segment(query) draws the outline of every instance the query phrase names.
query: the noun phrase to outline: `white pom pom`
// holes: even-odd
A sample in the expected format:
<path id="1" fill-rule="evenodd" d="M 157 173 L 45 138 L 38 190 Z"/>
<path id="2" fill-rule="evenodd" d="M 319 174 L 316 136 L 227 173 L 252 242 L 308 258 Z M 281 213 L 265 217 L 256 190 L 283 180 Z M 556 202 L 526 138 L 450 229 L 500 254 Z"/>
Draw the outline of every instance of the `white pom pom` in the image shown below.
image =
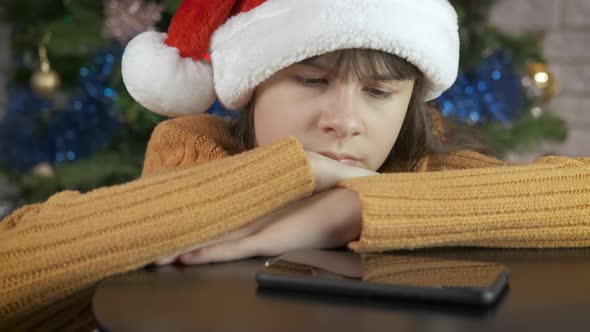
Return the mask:
<path id="1" fill-rule="evenodd" d="M 153 112 L 167 116 L 179 116 L 204 112 L 212 105 L 216 98 L 213 81 L 213 72 L 210 64 L 206 60 L 199 61 L 180 57 L 178 50 L 165 44 L 166 34 L 151 31 L 142 33 L 130 41 L 125 50 L 122 60 L 122 72 L 124 83 L 131 96 L 140 104 Z"/>

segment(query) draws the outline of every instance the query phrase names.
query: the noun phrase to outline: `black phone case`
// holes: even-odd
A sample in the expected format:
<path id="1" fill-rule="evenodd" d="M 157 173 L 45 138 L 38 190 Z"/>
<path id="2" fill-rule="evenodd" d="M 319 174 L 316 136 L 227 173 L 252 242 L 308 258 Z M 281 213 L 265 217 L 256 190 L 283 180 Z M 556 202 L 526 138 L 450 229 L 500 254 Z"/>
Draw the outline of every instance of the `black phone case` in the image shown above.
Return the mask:
<path id="1" fill-rule="evenodd" d="M 340 295 L 404 299 L 411 299 L 483 306 L 494 304 L 508 284 L 509 272 L 502 272 L 491 286 L 486 288 L 474 287 L 423 287 L 400 285 L 373 283 L 343 279 L 334 279 L 300 276 L 293 276 L 261 271 L 256 274 L 256 281 L 259 287 L 266 288 Z"/>

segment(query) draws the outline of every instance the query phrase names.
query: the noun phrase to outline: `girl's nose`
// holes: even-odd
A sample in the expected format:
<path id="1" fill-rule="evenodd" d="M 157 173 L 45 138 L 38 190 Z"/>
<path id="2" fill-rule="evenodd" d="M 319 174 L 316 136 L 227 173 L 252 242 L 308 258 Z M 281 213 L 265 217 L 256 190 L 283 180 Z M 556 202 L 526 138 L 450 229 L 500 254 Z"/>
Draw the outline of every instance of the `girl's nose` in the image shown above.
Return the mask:
<path id="1" fill-rule="evenodd" d="M 326 98 L 324 103 L 322 103 L 319 124 L 322 131 L 337 138 L 342 138 L 350 136 L 359 136 L 362 132 L 362 125 L 360 117 L 359 101 L 354 89 L 346 83 L 341 85 L 329 88 L 324 97 Z"/>

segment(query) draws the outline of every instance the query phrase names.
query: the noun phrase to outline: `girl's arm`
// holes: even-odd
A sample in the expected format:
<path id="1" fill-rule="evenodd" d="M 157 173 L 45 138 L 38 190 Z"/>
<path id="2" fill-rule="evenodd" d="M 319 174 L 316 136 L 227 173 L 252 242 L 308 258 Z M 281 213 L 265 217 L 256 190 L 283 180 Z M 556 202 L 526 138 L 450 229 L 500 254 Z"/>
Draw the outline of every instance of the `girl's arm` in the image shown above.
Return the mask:
<path id="1" fill-rule="evenodd" d="M 271 145 L 224 159 L 164 172 L 154 172 L 149 176 L 121 185 L 98 189 L 85 194 L 72 191 L 64 191 L 53 196 L 45 203 L 26 206 L 16 211 L 0 223 L 0 316 L 4 317 L 38 308 L 87 287 L 108 276 L 135 269 L 200 242 L 212 239 L 239 228 L 278 208 L 311 195 L 315 186 L 313 173 L 302 146 L 294 138 L 288 138 Z"/>
<path id="2" fill-rule="evenodd" d="M 590 158 L 572 158 L 551 156 L 541 158 L 528 165 L 496 165 L 489 167 L 431 172 L 386 174 L 375 177 L 345 180 L 341 185 L 357 192 L 362 203 L 363 225 L 360 240 L 349 244 L 350 248 L 362 252 L 375 252 L 396 249 L 409 249 L 425 247 L 454 246 L 551 248 L 590 246 Z"/>
<path id="3" fill-rule="evenodd" d="M 513 194 L 507 194 L 503 202 L 492 201 L 481 203 L 482 196 L 494 197 L 512 191 L 511 186 L 520 186 L 530 181 L 513 174 L 530 172 L 533 168 L 542 173 L 555 173 L 554 177 L 565 179 L 560 174 L 553 172 L 552 168 L 560 169 L 562 162 L 569 163 L 571 159 L 560 157 L 538 159 L 538 164 L 558 163 L 552 167 L 523 165 L 519 168 L 509 167 L 509 163 L 470 151 L 466 149 L 447 156 L 439 156 L 421 161 L 422 170 L 438 170 L 442 172 L 393 174 L 345 181 L 352 189 L 352 180 L 360 194 L 345 188 L 337 188 L 307 198 L 275 211 L 261 220 L 215 241 L 202 248 L 165 260 L 164 265 L 177 259 L 185 264 L 197 264 L 230 260 L 259 255 L 270 256 L 301 248 L 327 248 L 342 245 L 359 238 L 362 226 L 365 230 L 360 242 L 351 242 L 349 246 L 360 251 L 378 251 L 438 246 L 487 246 L 500 247 L 515 246 L 508 241 L 510 237 L 507 232 L 515 224 L 503 224 L 506 213 L 519 216 L 517 211 L 508 212 L 496 207 L 511 204 L 524 210 L 532 204 L 525 198 L 513 202 Z M 513 233 L 525 232 L 516 246 L 533 247 L 542 247 L 548 245 L 536 238 L 547 236 L 559 241 L 560 234 L 552 233 L 552 221 L 549 216 L 546 227 L 538 227 L 535 221 L 542 221 L 539 217 L 516 227 Z M 588 229 L 584 230 L 584 220 L 588 219 L 588 209 L 567 214 L 572 217 L 572 237 L 564 236 L 556 246 L 571 246 L 566 242 L 575 238 L 574 232 L 589 234 Z M 362 213 L 359 199 L 365 193 L 365 206 L 371 206 L 371 211 Z M 481 183 L 503 187 L 490 191 L 477 189 Z M 578 166 L 590 165 L 590 159 L 572 160 Z M 492 228 L 492 235 L 496 241 L 489 242 L 490 234 L 479 229 Z M 465 170 L 477 167 L 486 167 L 472 173 Z M 509 184 L 511 176 L 522 183 Z M 589 193 L 588 182 L 580 192 Z M 579 192 L 572 187 L 570 195 Z M 524 195 L 528 195 L 526 187 L 522 187 Z M 541 183 L 550 179 L 540 177 Z M 576 197 L 583 202 L 585 197 Z M 528 218 L 524 212 L 520 217 Z M 489 167 L 497 167 L 494 172 Z M 465 192 L 458 197 L 460 190 Z M 448 216 L 455 213 L 458 217 Z"/>
<path id="4" fill-rule="evenodd" d="M 346 188 L 335 188 L 318 193 L 277 210 L 271 213 L 241 229 L 228 234 L 202 247 L 182 253 L 161 261 L 160 264 L 169 264 L 176 260 L 186 264 L 198 264 L 227 261 L 256 256 L 274 256 L 293 250 L 311 248 L 332 248 L 342 246 L 359 237 L 362 222 L 361 217 L 361 206 L 356 193 Z"/>

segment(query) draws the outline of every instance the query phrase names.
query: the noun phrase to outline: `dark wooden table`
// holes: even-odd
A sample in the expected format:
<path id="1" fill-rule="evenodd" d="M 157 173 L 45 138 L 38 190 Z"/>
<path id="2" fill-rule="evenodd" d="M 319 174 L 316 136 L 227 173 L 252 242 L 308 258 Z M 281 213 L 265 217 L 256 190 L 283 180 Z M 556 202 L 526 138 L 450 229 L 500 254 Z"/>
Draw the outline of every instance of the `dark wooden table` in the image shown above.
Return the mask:
<path id="1" fill-rule="evenodd" d="M 327 296 L 257 290 L 254 273 L 263 266 L 265 259 L 260 258 L 222 264 L 192 267 L 171 266 L 144 269 L 109 279 L 99 285 L 92 300 L 92 310 L 102 330 L 111 331 L 359 331 L 590 331 L 590 249 L 532 250 L 450 249 L 417 252 L 421 255 L 443 258 L 501 262 L 511 269 L 510 286 L 498 304 L 488 309 L 479 309 L 454 305 Z"/>

